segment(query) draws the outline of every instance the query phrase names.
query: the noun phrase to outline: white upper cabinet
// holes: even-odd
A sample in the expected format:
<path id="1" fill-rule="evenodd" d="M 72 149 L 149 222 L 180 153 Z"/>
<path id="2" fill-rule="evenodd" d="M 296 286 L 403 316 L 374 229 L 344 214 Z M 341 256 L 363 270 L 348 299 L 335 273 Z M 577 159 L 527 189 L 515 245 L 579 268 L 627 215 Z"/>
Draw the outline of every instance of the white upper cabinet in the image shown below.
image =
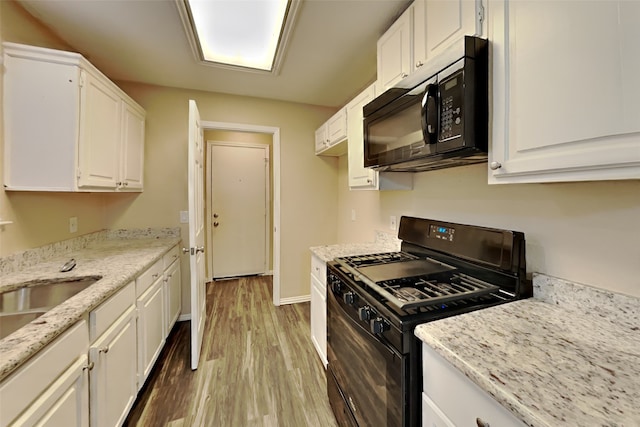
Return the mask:
<path id="1" fill-rule="evenodd" d="M 483 7 L 481 1 L 477 0 L 415 0 L 413 4 L 414 8 L 414 38 L 413 51 L 414 58 L 413 65 L 414 69 L 421 67 L 432 58 L 443 52 L 453 44 L 462 39 L 465 35 L 482 36 Z"/>
<path id="2" fill-rule="evenodd" d="M 492 0 L 488 4 L 488 28 L 492 46 L 492 81 L 493 85 L 492 140 L 489 155 L 489 183 L 506 183 L 596 180 L 640 178 L 640 54 L 640 2 L 618 1 L 545 2 Z"/>
<path id="3" fill-rule="evenodd" d="M 346 110 L 344 107 L 339 110 L 320 127 L 315 131 L 315 147 L 317 155 L 334 156 L 340 156 L 346 154 L 347 150 L 346 142 L 347 134 L 347 119 Z"/>
<path id="4" fill-rule="evenodd" d="M 350 188 L 375 188 L 377 184 L 377 172 L 372 169 L 364 167 L 364 145 L 363 122 L 363 106 L 372 101 L 375 97 L 375 82 L 349 102 L 346 107 L 348 122 L 348 175 Z"/>
<path id="5" fill-rule="evenodd" d="M 403 12 L 403 13 L 380 38 L 377 43 L 377 92 L 380 94 L 394 86 L 402 80 L 409 76 L 413 68 L 413 4 Z"/>
<path id="6" fill-rule="evenodd" d="M 11 43 L 4 43 L 4 58 L 5 180 L 6 190 L 43 191 L 120 191 L 125 190 L 142 191 L 145 111 L 79 54 Z"/>

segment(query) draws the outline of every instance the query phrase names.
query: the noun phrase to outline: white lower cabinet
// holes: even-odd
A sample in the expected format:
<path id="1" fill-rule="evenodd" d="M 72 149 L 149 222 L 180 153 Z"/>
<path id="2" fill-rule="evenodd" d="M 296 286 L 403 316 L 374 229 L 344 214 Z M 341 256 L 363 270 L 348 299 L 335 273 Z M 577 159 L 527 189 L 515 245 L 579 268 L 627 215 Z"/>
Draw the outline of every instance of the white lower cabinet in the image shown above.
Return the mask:
<path id="1" fill-rule="evenodd" d="M 325 368 L 327 367 L 327 334 L 326 319 L 327 315 L 326 308 L 326 263 L 312 253 L 310 283 L 311 289 L 310 316 L 311 330 L 311 339 L 316 349 Z"/>
<path id="2" fill-rule="evenodd" d="M 46 426 L 55 427 L 59 426 L 84 427 L 89 425 L 88 378 L 87 350 L 89 341 L 86 321 L 80 321 L 44 349 L 0 384 L 0 426 Z"/>
<path id="3" fill-rule="evenodd" d="M 474 383 L 436 352 L 429 345 L 422 344 L 423 364 L 422 427 L 486 426 L 515 427 L 525 427 L 524 423 L 518 419 L 510 412 Z"/>
<path id="4" fill-rule="evenodd" d="M 164 309 L 164 291 L 162 279 L 157 279 L 151 287 L 147 289 L 145 293 L 138 298 L 136 303 L 138 316 L 137 322 L 138 374 L 138 390 L 142 387 L 150 372 L 165 342 L 165 336 L 164 331 L 166 327 L 164 318 L 165 314 Z"/>
<path id="5" fill-rule="evenodd" d="M 90 375 L 90 393 L 91 427 L 110 427 L 122 425 L 135 400 L 137 393 L 136 326 L 136 312 L 131 300 L 131 307 L 89 348 L 89 358 L 93 366 Z"/>
<path id="6" fill-rule="evenodd" d="M 165 335 L 168 335 L 180 315 L 181 307 L 181 273 L 179 257 L 179 250 L 175 246 L 163 259 L 165 268 L 164 279 L 165 312 L 166 312 L 165 320 L 166 322 Z"/>
<path id="7" fill-rule="evenodd" d="M 7 378 L 0 383 L 0 427 L 18 426 L 83 427 L 120 427 L 124 422 L 142 386 L 149 375 L 164 345 L 166 337 L 179 315 L 181 304 L 180 296 L 181 288 L 179 250 L 175 245 L 168 253 L 145 271 L 134 281 L 125 286 L 88 314 L 88 321 L 82 320 L 65 332 Z"/>

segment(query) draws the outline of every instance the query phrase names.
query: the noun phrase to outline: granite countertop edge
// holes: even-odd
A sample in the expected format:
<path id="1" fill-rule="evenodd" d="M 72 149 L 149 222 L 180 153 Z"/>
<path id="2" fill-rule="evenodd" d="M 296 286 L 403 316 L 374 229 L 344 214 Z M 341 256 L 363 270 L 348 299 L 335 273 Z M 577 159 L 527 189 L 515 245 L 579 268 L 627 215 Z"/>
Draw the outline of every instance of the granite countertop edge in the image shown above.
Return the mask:
<path id="1" fill-rule="evenodd" d="M 640 375 L 640 345 L 639 327 L 640 299 L 593 288 L 540 274 L 534 274 L 534 297 L 455 316 L 416 326 L 415 335 L 525 424 L 532 427 L 550 427 L 569 422 L 577 426 L 601 425 L 606 426 L 640 425 L 640 411 L 632 403 L 640 399 L 640 385 L 635 381 Z M 576 295 L 579 300 L 572 304 L 570 295 Z M 608 304 L 615 304 L 615 310 Z"/>
<path id="2" fill-rule="evenodd" d="M 3 277 L 0 283 L 0 291 L 8 291 L 21 287 L 24 283 L 44 279 L 67 278 L 90 276 L 103 276 L 99 280 L 74 296 L 49 310 L 39 318 L 0 340 L 0 381 L 6 378 L 36 354 L 68 329 L 86 316 L 92 310 L 97 307 L 137 277 L 166 254 L 171 248 L 180 242 L 180 238 L 174 237 L 152 239 L 146 238 L 116 239 L 98 241 L 85 248 L 57 257 Z M 70 258 L 75 258 L 77 267 L 68 273 L 59 273 L 59 267 Z"/>

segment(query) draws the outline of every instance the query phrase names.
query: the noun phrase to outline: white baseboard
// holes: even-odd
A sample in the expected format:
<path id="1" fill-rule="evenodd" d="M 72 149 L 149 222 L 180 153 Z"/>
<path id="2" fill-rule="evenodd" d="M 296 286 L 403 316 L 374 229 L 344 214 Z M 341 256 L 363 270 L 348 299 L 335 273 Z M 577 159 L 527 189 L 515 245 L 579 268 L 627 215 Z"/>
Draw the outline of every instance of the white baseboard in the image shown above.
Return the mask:
<path id="1" fill-rule="evenodd" d="M 279 305 L 293 304 L 297 303 L 308 302 L 310 301 L 310 293 L 309 295 L 305 295 L 296 297 L 292 297 L 280 299 Z"/>
<path id="2" fill-rule="evenodd" d="M 178 317 L 177 321 L 179 322 L 184 321 L 190 321 L 191 319 L 191 315 L 190 313 L 188 314 L 182 314 Z"/>

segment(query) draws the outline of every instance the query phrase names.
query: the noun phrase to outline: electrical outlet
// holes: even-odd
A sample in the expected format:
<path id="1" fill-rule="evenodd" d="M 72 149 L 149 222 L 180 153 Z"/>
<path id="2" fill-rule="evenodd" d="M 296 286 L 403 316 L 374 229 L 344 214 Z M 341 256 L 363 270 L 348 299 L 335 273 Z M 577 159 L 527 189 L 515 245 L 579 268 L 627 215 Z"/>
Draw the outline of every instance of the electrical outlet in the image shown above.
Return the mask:
<path id="1" fill-rule="evenodd" d="M 396 216 L 392 215 L 391 217 L 390 215 L 390 220 L 389 227 L 390 229 L 395 231 L 397 227 L 397 220 Z"/>
<path id="2" fill-rule="evenodd" d="M 351 211 L 351 221 L 356 221 L 356 211 L 357 210 L 353 209 Z"/>
<path id="3" fill-rule="evenodd" d="M 188 211 L 181 211 L 179 212 L 180 216 L 180 223 L 188 223 L 189 221 Z"/>
<path id="4" fill-rule="evenodd" d="M 78 218 L 76 217 L 71 217 L 69 220 L 69 232 L 72 233 L 76 233 L 78 229 Z"/>

